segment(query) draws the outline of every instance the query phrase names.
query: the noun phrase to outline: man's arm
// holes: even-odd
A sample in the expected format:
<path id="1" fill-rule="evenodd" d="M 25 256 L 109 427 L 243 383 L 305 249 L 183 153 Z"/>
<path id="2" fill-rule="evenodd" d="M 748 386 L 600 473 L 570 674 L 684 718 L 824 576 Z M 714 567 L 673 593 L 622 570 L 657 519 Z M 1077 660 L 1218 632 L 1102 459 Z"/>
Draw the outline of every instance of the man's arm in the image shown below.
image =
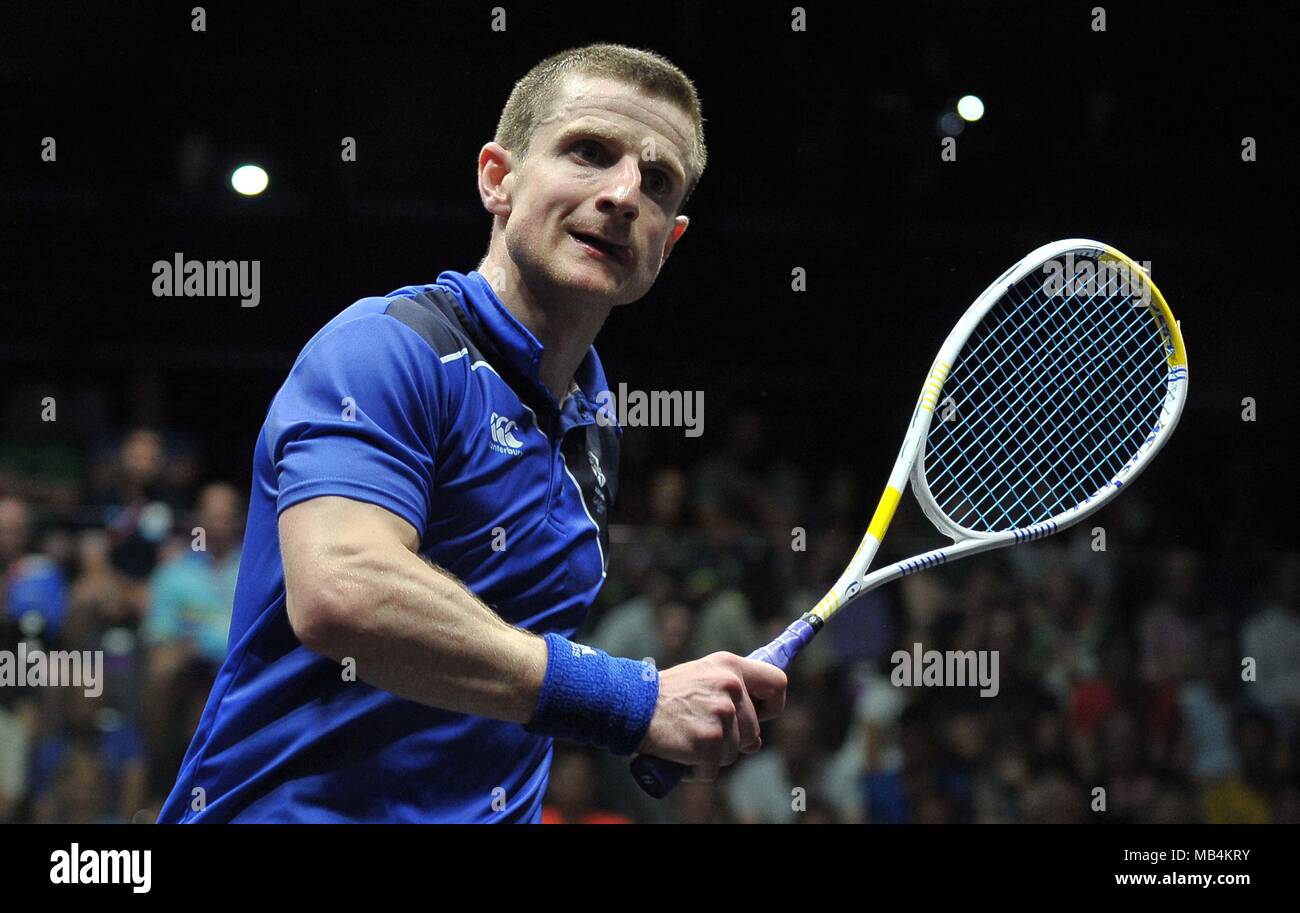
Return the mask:
<path id="1" fill-rule="evenodd" d="M 506 623 L 453 576 L 418 557 L 418 534 L 409 523 L 379 506 L 334 496 L 314 498 L 286 509 L 279 517 L 280 542 L 285 571 L 288 617 L 295 633 L 307 648 L 338 661 L 353 658 L 359 679 L 405 698 L 449 710 L 523 723 L 532 719 L 547 671 L 548 653 L 544 639 Z M 640 751 L 695 766 L 695 776 L 711 779 L 741 752 L 759 748 L 759 722 L 777 716 L 784 702 L 785 674 L 774 667 L 728 654 L 714 655 L 661 672 L 658 702 Z"/>
<path id="2" fill-rule="evenodd" d="M 381 507 L 340 497 L 319 497 L 288 508 L 279 517 L 279 534 L 285 573 L 288 616 L 295 633 L 307 648 L 338 661 L 353 658 L 359 679 L 405 698 L 445 709 L 523 723 L 533 712 L 546 669 L 547 648 L 539 637 L 509 625 L 451 575 L 418 557 L 418 535 L 410 524 Z"/>

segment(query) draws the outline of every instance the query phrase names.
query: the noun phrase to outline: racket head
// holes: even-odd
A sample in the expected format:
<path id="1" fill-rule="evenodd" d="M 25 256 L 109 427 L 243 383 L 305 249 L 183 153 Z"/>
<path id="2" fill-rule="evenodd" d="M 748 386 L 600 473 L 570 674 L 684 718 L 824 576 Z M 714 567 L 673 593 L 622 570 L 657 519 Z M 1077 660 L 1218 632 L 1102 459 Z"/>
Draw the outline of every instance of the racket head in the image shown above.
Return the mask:
<path id="1" fill-rule="evenodd" d="M 918 450 L 911 469 L 912 489 L 929 519 L 954 541 L 1062 530 L 1096 511 L 1142 471 L 1173 433 L 1187 397 L 1187 357 L 1178 324 L 1159 289 L 1140 265 L 1110 245 L 1086 239 L 1069 239 L 1042 246 L 1011 267 L 974 302 L 946 340 L 920 395 L 909 436 Z"/>

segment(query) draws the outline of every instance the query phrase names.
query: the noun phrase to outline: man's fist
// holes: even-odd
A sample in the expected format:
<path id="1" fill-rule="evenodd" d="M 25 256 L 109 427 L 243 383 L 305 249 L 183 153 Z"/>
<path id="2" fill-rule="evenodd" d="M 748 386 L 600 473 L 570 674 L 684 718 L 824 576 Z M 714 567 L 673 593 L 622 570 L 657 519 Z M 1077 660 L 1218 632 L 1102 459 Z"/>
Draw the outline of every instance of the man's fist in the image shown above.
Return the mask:
<path id="1" fill-rule="evenodd" d="M 754 753 L 762 746 L 759 723 L 778 717 L 784 707 L 787 678 L 785 672 L 769 664 L 720 651 L 695 661 L 679 664 L 660 673 L 660 689 L 654 717 L 638 752 L 688 765 L 691 769 L 686 779 L 715 780 L 721 767 L 734 763 L 740 753 Z"/>

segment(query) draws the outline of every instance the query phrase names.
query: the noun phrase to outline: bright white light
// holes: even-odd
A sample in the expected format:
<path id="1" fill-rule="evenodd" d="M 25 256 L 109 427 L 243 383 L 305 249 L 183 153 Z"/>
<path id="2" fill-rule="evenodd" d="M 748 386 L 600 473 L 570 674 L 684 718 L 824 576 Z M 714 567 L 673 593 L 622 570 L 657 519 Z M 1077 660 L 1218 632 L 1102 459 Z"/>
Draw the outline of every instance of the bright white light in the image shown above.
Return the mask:
<path id="1" fill-rule="evenodd" d="M 269 182 L 269 177 L 265 170 L 255 165 L 242 165 L 231 174 L 231 185 L 238 193 L 249 196 L 260 194 L 265 190 Z"/>
<path id="2" fill-rule="evenodd" d="M 972 95 L 968 95 L 962 97 L 957 104 L 957 112 L 963 119 L 969 122 L 974 122 L 980 120 L 985 112 L 984 104 L 979 97 Z"/>

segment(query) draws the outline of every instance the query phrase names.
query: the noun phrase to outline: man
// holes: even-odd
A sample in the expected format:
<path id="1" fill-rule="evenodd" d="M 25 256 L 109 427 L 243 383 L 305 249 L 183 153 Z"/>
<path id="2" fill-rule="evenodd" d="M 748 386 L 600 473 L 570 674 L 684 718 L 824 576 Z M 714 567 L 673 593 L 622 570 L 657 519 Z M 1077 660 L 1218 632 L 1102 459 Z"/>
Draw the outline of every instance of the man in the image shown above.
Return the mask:
<path id="1" fill-rule="evenodd" d="M 28 635 L 40 635 L 48 640 L 59 636 L 63 627 L 67 606 L 67 581 L 58 563 L 45 554 L 30 550 L 32 538 L 32 518 L 28 503 L 19 497 L 0 497 L 0 621 L 5 614 Z"/>
<path id="2" fill-rule="evenodd" d="M 705 166 L 698 96 L 682 73 L 659 56 L 608 44 L 556 54 L 519 81 L 478 161 L 479 193 L 493 220 L 489 251 L 475 273 L 443 272 L 436 283 L 360 300 L 330 321 L 305 347 L 271 406 L 256 446 L 254 484 L 227 656 L 160 821 L 539 821 L 555 736 L 581 741 L 622 754 L 641 752 L 682 762 L 703 780 L 761 744 L 759 723 L 780 713 L 787 679 L 779 669 L 721 653 L 665 670 L 570 642 L 605 578 L 608 508 L 616 492 L 619 430 L 596 421 L 597 394 L 609 389 L 591 343 L 613 307 L 643 298 L 689 221 L 680 211 Z"/>
<path id="3" fill-rule="evenodd" d="M 220 482 L 207 485 L 198 494 L 193 529 L 187 524 L 183 530 L 193 536 L 185 538 L 179 555 L 158 568 L 150 578 L 150 606 L 141 631 L 147 646 L 147 684 L 156 700 L 149 702 L 144 723 L 151 756 L 164 757 L 178 735 L 170 730 L 177 711 L 178 687 L 195 674 L 192 666 L 206 668 L 210 679 L 216 673 L 226 654 L 239 568 L 244 502 L 235 486 Z M 169 789 L 174 769 L 151 771 L 166 778 L 155 787 Z M 191 529 L 201 530 L 201 542 Z"/>
<path id="4" fill-rule="evenodd" d="M 182 663 L 195 655 L 210 663 L 215 671 L 225 657 L 239 564 L 243 505 L 239 490 L 225 482 L 206 485 L 198 495 L 194 518 L 202 535 L 201 548 L 195 539 L 186 538 L 182 554 L 157 569 L 150 578 L 151 608 L 143 626 L 144 637 L 151 647 L 151 666 L 157 676 L 153 682 L 167 694 L 169 680 Z"/>

